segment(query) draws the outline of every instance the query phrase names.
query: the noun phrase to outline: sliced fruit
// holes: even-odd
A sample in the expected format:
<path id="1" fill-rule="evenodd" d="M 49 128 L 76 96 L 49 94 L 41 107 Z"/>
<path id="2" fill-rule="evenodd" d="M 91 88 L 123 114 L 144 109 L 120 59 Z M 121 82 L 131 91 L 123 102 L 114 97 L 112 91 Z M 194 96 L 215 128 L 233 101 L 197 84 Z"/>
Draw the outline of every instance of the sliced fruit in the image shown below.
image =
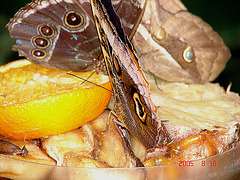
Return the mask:
<path id="1" fill-rule="evenodd" d="M 111 85 L 107 76 L 91 72 L 72 72 L 49 68 L 37 65 L 25 60 L 18 60 L 0 67 L 0 122 L 0 134 L 8 138 L 19 139 L 31 139 L 45 137 L 62 133 L 72 130 L 92 120 L 98 116 L 103 112 L 107 105 L 111 96 Z M 66 73 L 71 73 L 82 78 L 95 83 L 93 84 L 70 75 Z M 101 85 L 101 86 L 94 85 L 96 84 Z"/>

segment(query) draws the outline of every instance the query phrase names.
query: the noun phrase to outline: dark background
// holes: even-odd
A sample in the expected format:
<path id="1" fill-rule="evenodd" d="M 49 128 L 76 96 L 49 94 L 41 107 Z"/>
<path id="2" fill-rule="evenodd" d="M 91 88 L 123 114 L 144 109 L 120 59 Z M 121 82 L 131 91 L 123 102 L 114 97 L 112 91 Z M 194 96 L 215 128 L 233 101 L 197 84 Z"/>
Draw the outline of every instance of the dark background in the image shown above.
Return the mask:
<path id="1" fill-rule="evenodd" d="M 182 0 L 182 1 L 188 9 L 192 13 L 199 16 L 213 27 L 214 30 L 218 32 L 223 39 L 225 43 L 231 50 L 232 56 L 227 65 L 225 69 L 220 75 L 214 82 L 219 82 L 225 89 L 232 81 L 232 86 L 231 90 L 240 93 L 240 11 L 239 13 L 240 5 L 240 1 L 236 0 Z M 17 53 L 12 51 L 11 47 L 16 41 L 10 37 L 8 32 L 5 26 L 8 22 L 11 17 L 22 7 L 31 1 L 29 0 L 6 0 L 2 1 L 1 0 L 0 11 L 0 65 L 8 62 L 13 60 L 20 59 Z"/>

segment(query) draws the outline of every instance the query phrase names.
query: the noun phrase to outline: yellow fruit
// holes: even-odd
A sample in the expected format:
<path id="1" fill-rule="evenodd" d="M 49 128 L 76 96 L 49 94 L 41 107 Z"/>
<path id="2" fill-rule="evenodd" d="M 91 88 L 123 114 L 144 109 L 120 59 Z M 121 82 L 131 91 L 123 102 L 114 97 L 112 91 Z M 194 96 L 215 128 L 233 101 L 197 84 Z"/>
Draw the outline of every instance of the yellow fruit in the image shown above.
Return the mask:
<path id="1" fill-rule="evenodd" d="M 62 133 L 72 130 L 92 120 L 101 114 L 105 109 L 111 96 L 111 85 L 107 76 L 95 73 L 87 80 L 102 86 L 102 88 L 96 85 L 82 80 L 67 74 L 67 71 L 58 70 L 37 65 L 26 60 L 18 60 L 0 67 L 0 135 L 10 138 L 17 139 L 31 139 L 45 137 Z M 90 76 L 92 72 L 68 72 L 83 78 L 86 79 Z"/>

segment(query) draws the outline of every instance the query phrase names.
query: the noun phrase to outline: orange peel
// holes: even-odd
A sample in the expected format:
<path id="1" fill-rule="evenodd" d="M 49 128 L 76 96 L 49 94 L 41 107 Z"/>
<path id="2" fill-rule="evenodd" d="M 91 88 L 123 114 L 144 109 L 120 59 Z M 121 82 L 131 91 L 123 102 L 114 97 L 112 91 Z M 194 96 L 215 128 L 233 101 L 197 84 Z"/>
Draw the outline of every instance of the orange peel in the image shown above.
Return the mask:
<path id="1" fill-rule="evenodd" d="M 1 86 L 0 93 L 0 134 L 8 138 L 19 139 L 30 139 L 41 138 L 66 132 L 77 128 L 99 116 L 105 109 L 111 97 L 111 84 L 109 81 L 107 76 L 91 72 L 73 72 L 44 67 L 25 60 L 18 60 L 2 66 L 0 68 L 0 82 Z M 102 87 L 96 85 L 82 80 L 67 74 L 67 72 L 78 76 L 85 79 L 89 78 L 88 80 L 94 83 L 101 85 Z"/>

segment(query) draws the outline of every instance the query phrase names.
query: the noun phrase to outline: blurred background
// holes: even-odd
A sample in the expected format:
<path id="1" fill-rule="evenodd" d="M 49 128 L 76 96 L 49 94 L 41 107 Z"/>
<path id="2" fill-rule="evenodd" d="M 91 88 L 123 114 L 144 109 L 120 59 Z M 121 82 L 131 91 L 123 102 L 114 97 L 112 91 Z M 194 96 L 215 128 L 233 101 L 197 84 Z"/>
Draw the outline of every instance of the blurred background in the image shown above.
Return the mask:
<path id="1" fill-rule="evenodd" d="M 183 4 L 188 8 L 188 10 L 194 14 L 199 16 L 213 27 L 223 39 L 225 43 L 231 50 L 232 56 L 223 72 L 220 75 L 214 82 L 218 82 L 226 89 L 230 82 L 232 82 L 232 86 L 231 90 L 235 92 L 240 93 L 240 14 L 239 9 L 240 5 L 240 1 L 234 0 L 210 0 L 182 0 Z M 9 20 L 20 8 L 24 6 L 32 0 L 6 0 L 1 2 L 0 9 L 0 65 L 4 64 L 10 61 L 20 59 L 17 52 L 12 52 L 11 47 L 16 41 L 10 37 L 8 31 L 5 27 Z"/>

